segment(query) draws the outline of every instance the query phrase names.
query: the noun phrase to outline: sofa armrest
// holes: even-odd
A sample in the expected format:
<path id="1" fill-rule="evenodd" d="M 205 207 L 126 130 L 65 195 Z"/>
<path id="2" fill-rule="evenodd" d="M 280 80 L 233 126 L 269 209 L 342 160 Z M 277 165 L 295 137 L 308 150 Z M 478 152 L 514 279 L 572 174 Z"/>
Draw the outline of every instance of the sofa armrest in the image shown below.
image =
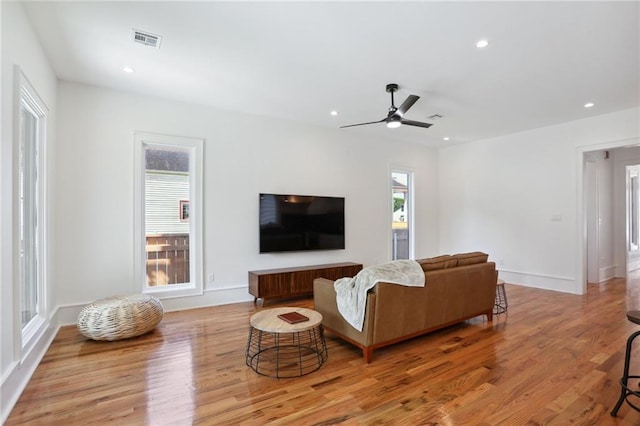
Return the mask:
<path id="1" fill-rule="evenodd" d="M 337 312 L 336 294 L 334 288 L 334 281 L 324 278 L 315 278 L 313 285 L 314 302 L 315 310 L 318 308 L 325 310 L 329 310 Z"/>
<path id="2" fill-rule="evenodd" d="M 373 322 L 375 311 L 375 301 L 376 295 L 372 293 L 367 294 L 367 303 L 365 311 L 365 318 L 362 332 L 358 331 L 346 321 L 338 311 L 334 286 L 334 281 L 323 278 L 318 278 L 314 280 L 314 309 L 323 316 L 323 325 L 327 328 L 364 346 L 370 345 L 373 332 Z"/>

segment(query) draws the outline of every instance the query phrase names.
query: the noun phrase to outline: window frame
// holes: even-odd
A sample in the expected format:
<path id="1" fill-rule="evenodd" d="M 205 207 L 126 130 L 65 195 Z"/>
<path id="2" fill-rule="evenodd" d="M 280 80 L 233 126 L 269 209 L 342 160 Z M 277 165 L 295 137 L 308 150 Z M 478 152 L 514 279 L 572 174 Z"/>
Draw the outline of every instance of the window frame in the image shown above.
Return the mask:
<path id="1" fill-rule="evenodd" d="M 48 210 L 46 179 L 47 135 L 49 109 L 20 67 L 16 65 L 14 69 L 15 95 L 13 130 L 14 138 L 14 149 L 13 160 L 15 165 L 13 178 L 14 204 L 14 260 L 15 280 L 14 305 L 16 309 L 14 316 L 16 323 L 16 336 L 20 340 L 21 360 L 24 360 L 34 346 L 37 339 L 46 329 L 48 316 L 47 246 Z M 32 177 L 33 186 L 29 191 L 36 191 L 33 198 L 34 204 L 23 210 L 20 195 L 20 183 L 22 172 L 21 154 L 23 145 L 21 123 L 21 115 L 23 108 L 36 119 L 35 142 L 33 149 L 35 157 L 33 161 L 34 173 Z M 28 275 L 35 277 L 36 305 L 36 315 L 22 326 L 22 288 Z M 33 237 L 26 244 L 24 251 L 33 254 L 25 261 L 31 264 L 24 266 L 21 257 L 21 227 L 27 224 L 26 215 L 35 214 L 34 225 L 30 233 Z M 25 273 L 25 268 L 33 268 L 30 274 Z"/>
<path id="2" fill-rule="evenodd" d="M 202 241 L 203 229 L 203 174 L 202 165 L 204 139 L 140 132 L 134 132 L 134 277 L 137 289 L 146 294 L 150 294 L 160 298 L 169 298 L 202 295 L 204 290 L 202 268 L 203 245 Z M 151 287 L 147 286 L 146 275 L 145 194 L 145 176 L 146 168 L 144 151 L 146 147 L 172 148 L 178 148 L 189 152 L 189 247 L 189 283 Z"/>
<path id="3" fill-rule="evenodd" d="M 388 179 L 389 184 L 387 192 L 391 198 L 391 206 L 393 206 L 393 186 L 392 182 L 394 173 L 398 173 L 407 175 L 407 197 L 405 201 L 405 207 L 406 221 L 408 225 L 408 259 L 415 259 L 415 220 L 414 222 L 415 191 L 414 184 L 415 174 L 413 170 L 409 168 L 398 166 L 393 166 L 389 168 Z M 393 260 L 394 256 L 393 247 L 393 229 L 390 227 L 389 236 L 389 259 Z M 388 223 L 393 224 L 393 207 L 390 210 Z"/>

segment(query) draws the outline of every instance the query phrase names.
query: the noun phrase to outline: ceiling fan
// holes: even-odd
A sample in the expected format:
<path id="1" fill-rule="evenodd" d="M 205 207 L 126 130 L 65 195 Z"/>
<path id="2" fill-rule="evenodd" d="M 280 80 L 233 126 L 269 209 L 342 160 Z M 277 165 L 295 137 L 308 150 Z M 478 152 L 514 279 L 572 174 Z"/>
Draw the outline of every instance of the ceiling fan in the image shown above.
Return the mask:
<path id="1" fill-rule="evenodd" d="M 413 126 L 428 128 L 432 126 L 432 124 L 410 120 L 403 118 L 404 114 L 409 110 L 420 97 L 416 95 L 409 95 L 405 101 L 398 107 L 395 106 L 394 101 L 394 94 L 398 89 L 398 84 L 387 84 L 386 91 L 391 94 L 391 105 L 389 109 L 387 117 L 382 120 L 342 126 L 339 128 L 344 128 L 385 122 L 388 128 L 395 128 L 399 127 L 403 124 Z"/>

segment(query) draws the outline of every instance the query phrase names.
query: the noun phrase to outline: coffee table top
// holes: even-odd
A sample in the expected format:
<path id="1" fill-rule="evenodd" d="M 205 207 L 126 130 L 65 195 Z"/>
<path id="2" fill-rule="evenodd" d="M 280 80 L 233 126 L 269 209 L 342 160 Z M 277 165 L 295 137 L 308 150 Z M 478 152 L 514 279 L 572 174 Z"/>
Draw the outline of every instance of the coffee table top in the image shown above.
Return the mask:
<path id="1" fill-rule="evenodd" d="M 322 321 L 322 314 L 311 309 L 294 307 L 281 307 L 279 308 L 264 309 L 252 315 L 250 319 L 251 326 L 257 329 L 265 332 L 280 333 L 289 333 L 305 331 L 318 326 Z M 278 315 L 287 313 L 290 312 L 297 312 L 308 317 L 310 320 L 292 324 L 278 318 Z"/>

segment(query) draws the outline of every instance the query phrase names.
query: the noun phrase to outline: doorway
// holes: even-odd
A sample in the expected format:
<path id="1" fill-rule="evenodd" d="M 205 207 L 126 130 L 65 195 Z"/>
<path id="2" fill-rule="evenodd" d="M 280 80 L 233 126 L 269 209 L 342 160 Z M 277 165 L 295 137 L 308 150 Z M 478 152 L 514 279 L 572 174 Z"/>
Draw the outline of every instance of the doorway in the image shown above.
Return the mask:
<path id="1" fill-rule="evenodd" d="M 615 154 L 607 149 L 584 153 L 584 179 L 583 186 L 586 244 L 586 282 L 593 284 L 602 283 L 618 275 L 617 266 L 621 264 L 617 260 L 616 252 L 623 250 L 624 243 L 617 238 L 618 233 L 615 228 L 624 220 L 625 212 L 619 205 L 620 195 L 614 196 L 619 190 L 620 185 L 625 186 L 624 179 L 618 181 L 615 177 Z"/>
<path id="2" fill-rule="evenodd" d="M 638 166 L 638 178 L 637 183 L 640 191 L 640 139 L 634 138 L 603 144 L 601 150 L 590 150 L 586 147 L 578 149 L 578 161 L 580 165 L 578 201 L 580 230 L 578 240 L 576 280 L 575 294 L 586 294 L 587 283 L 601 283 L 613 277 L 626 278 L 629 269 L 628 264 L 631 243 L 629 237 L 630 228 L 634 226 L 630 221 L 630 195 L 629 188 L 632 184 L 628 182 L 631 176 L 627 176 L 627 166 Z M 637 192 L 637 207 L 640 211 L 640 196 Z M 590 213 L 589 209 L 596 208 L 597 214 Z M 636 227 L 640 232 L 640 217 Z M 593 278 L 597 271 L 597 279 Z"/>
<path id="3" fill-rule="evenodd" d="M 627 272 L 631 272 L 640 269 L 640 165 L 628 165 L 626 169 L 627 208 L 626 220 L 627 228 Z"/>

